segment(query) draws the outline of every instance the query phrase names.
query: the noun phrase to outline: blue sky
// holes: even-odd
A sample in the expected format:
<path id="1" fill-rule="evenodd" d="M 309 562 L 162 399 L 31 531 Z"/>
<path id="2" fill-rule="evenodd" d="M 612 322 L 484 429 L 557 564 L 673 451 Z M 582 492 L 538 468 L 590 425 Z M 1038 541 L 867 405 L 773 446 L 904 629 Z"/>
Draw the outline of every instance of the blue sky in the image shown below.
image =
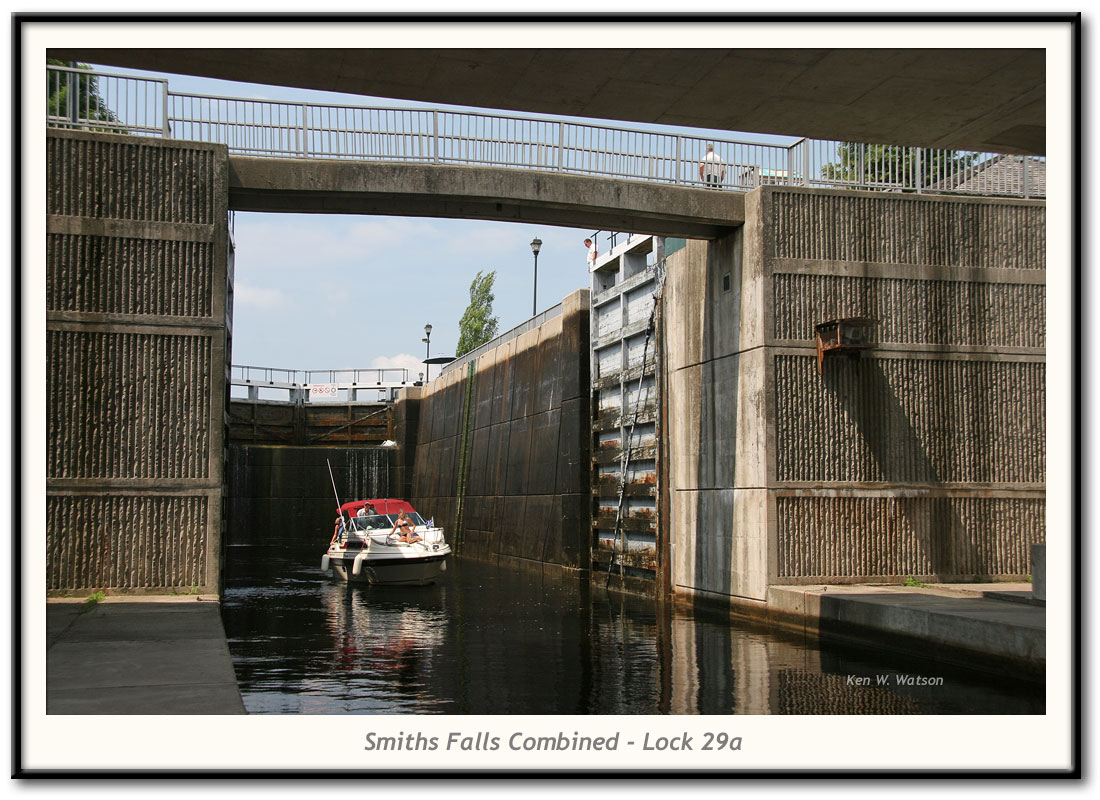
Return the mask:
<path id="1" fill-rule="evenodd" d="M 529 242 L 536 237 L 543 241 L 538 260 L 537 308 L 541 312 L 589 283 L 583 239 L 597 230 L 489 221 L 349 215 L 241 213 L 235 214 L 235 274 L 233 364 L 303 370 L 404 367 L 414 380 L 424 367 L 424 324 L 432 324 L 431 355 L 455 355 L 459 321 L 469 302 L 469 286 L 478 271 L 496 271 L 494 311 L 502 333 L 531 317 L 534 261 Z M 356 105 L 431 107 L 426 104 L 155 73 L 142 73 L 110 67 L 95 67 L 115 74 L 140 74 L 166 78 L 173 92 Z M 769 143 L 790 143 L 793 138 L 691 130 L 696 134 Z M 606 232 L 597 238 L 601 253 L 609 248 Z M 675 130 L 664 126 L 624 125 L 653 130 Z"/>

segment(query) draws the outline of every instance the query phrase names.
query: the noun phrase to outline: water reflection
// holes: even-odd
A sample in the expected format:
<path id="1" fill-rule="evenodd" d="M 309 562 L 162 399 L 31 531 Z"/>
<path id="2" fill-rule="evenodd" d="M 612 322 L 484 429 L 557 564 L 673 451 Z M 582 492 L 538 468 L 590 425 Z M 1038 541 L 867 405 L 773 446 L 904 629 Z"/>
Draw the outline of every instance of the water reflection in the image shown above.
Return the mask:
<path id="1" fill-rule="evenodd" d="M 245 705 L 250 713 L 646 714 L 995 714 L 1044 713 L 1042 689 L 913 659 L 898 660 L 872 652 L 821 645 L 798 637 L 731 624 L 723 618 L 662 607 L 644 599 L 605 593 L 601 581 L 590 584 L 513 571 L 452 558 L 444 583 L 426 587 L 351 587 L 331 580 L 319 569 L 319 549 L 282 546 L 231 546 L 223 617 Z M 934 679 L 939 685 L 898 685 L 914 676 Z"/>

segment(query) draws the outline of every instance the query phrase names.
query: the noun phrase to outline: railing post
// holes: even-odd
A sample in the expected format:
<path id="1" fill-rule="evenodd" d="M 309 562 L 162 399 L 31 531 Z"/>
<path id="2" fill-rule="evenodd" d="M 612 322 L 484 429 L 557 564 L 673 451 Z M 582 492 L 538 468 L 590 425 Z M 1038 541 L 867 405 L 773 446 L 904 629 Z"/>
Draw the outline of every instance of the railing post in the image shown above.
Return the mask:
<path id="1" fill-rule="evenodd" d="M 675 160 L 676 168 L 674 178 L 674 184 L 678 185 L 681 183 L 682 169 L 682 164 L 681 149 L 682 139 L 681 135 L 676 137 Z"/>
<path id="2" fill-rule="evenodd" d="M 564 157 L 565 147 L 564 124 L 563 122 L 559 122 L 558 162 L 558 172 L 564 172 Z"/>
<path id="3" fill-rule="evenodd" d="M 1030 198 L 1029 158 L 1026 154 L 1025 155 L 1021 157 L 1022 171 L 1023 171 L 1022 180 L 1023 196 L 1026 200 Z"/>
<path id="4" fill-rule="evenodd" d="M 438 110 L 433 109 L 433 163 L 437 164 L 440 162 L 439 147 L 438 114 Z"/>
<path id="5" fill-rule="evenodd" d="M 171 133 L 169 119 L 169 93 L 167 81 L 162 81 L 162 134 L 163 138 L 171 138 Z"/>
<path id="6" fill-rule="evenodd" d="M 307 108 L 304 103 L 300 105 L 301 111 L 301 134 L 302 138 L 301 145 L 301 151 L 304 156 L 308 156 L 307 137 L 307 120 L 306 116 L 307 112 Z"/>
<path id="7" fill-rule="evenodd" d="M 802 184 L 805 188 L 809 186 L 809 175 L 811 159 L 810 156 L 810 145 L 808 139 L 803 138 L 800 144 L 803 152 L 802 179 Z"/>
<path id="8" fill-rule="evenodd" d="M 79 81 L 75 72 L 69 71 L 67 75 L 68 88 L 66 94 L 66 99 L 67 115 L 74 127 L 78 127 L 79 119 L 78 96 L 79 92 L 78 85 Z"/>
<path id="9" fill-rule="evenodd" d="M 914 183 L 918 194 L 923 193 L 923 148 L 916 148 L 916 153 L 914 161 L 915 167 Z"/>

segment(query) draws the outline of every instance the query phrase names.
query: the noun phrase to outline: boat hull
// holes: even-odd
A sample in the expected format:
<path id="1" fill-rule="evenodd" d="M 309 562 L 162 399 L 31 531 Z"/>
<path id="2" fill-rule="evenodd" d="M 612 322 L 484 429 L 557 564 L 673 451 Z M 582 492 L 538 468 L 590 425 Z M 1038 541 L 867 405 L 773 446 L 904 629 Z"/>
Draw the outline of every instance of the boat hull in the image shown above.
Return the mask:
<path id="1" fill-rule="evenodd" d="M 356 584 L 391 585 L 428 585 L 439 579 L 446 570 L 446 558 L 450 550 L 446 553 L 428 555 L 414 558 L 402 557 L 391 557 L 363 558 L 356 574 L 353 561 L 330 559 L 329 568 L 334 578 Z"/>

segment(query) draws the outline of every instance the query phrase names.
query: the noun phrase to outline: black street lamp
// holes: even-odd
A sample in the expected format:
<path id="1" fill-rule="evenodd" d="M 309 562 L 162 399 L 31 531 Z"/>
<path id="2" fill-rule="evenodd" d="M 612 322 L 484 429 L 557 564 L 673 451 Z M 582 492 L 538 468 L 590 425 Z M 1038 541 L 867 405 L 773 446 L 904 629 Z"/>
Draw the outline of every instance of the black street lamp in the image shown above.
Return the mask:
<path id="1" fill-rule="evenodd" d="M 532 317 L 536 316 L 537 310 L 537 262 L 538 256 L 542 243 L 540 239 L 536 238 L 531 241 L 530 246 L 534 256 L 534 281 L 533 296 Z"/>
<path id="2" fill-rule="evenodd" d="M 432 324 L 425 324 L 424 330 L 426 335 L 422 340 L 426 345 L 426 356 L 425 360 L 426 368 L 426 375 L 431 372 L 427 362 L 430 355 L 430 336 L 432 329 Z"/>

